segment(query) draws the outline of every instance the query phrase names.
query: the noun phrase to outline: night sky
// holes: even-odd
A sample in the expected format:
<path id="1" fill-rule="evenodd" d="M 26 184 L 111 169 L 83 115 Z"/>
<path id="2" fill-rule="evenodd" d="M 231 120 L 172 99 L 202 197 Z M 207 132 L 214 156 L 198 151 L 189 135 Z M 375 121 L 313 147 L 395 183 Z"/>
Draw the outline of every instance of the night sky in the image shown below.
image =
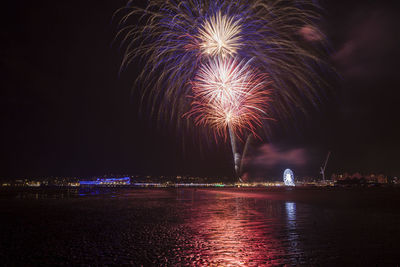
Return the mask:
<path id="1" fill-rule="evenodd" d="M 233 169 L 228 147 L 199 147 L 194 140 L 184 140 L 172 133 L 158 129 L 153 121 L 139 115 L 137 99 L 131 90 L 139 65 L 132 65 L 119 74 L 123 51 L 113 41 L 116 31 L 116 21 L 112 20 L 113 12 L 126 4 L 126 1 L 9 1 L 2 5 L 1 64 L 1 158 L 0 179 L 30 176 L 89 176 L 118 174 L 189 175 L 231 175 Z M 332 46 L 331 61 L 341 77 L 332 81 L 335 93 L 317 110 L 311 110 L 306 118 L 299 114 L 298 123 L 286 131 L 277 122 L 276 131 L 264 144 L 258 143 L 250 149 L 247 171 L 255 175 L 269 177 L 278 176 L 284 168 L 290 167 L 300 175 L 317 176 L 319 167 L 330 149 L 332 153 L 326 174 L 345 172 L 382 173 L 392 176 L 400 176 L 400 135 L 399 116 L 400 101 L 399 46 L 400 7 L 389 1 L 324 1 L 325 13 L 325 29 Z"/>

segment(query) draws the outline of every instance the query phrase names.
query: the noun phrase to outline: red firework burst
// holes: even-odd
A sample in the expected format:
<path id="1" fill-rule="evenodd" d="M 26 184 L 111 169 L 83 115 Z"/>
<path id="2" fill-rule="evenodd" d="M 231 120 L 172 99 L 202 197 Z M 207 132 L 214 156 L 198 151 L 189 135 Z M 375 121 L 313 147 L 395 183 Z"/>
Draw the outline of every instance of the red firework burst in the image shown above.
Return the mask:
<path id="1" fill-rule="evenodd" d="M 250 61 L 238 61 L 232 58 L 226 58 L 216 57 L 201 66 L 192 83 L 193 99 L 191 105 L 191 109 L 185 116 L 193 117 L 196 124 L 208 126 L 212 128 L 216 134 L 226 139 L 230 131 L 239 138 L 245 132 L 250 132 L 257 136 L 256 132 L 257 128 L 262 127 L 262 120 L 268 118 L 268 109 L 271 92 L 269 88 L 270 82 L 268 75 L 261 73 L 256 69 L 250 66 Z"/>

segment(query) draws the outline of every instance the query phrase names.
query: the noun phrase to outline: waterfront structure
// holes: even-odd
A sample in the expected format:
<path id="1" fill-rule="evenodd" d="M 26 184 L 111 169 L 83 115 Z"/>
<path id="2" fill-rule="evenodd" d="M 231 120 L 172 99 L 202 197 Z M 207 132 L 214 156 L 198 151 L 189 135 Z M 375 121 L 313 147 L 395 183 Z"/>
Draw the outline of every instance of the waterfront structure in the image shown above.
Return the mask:
<path id="1" fill-rule="evenodd" d="M 284 170 L 283 179 L 285 186 L 295 186 L 294 179 L 294 175 L 292 171 L 293 170 L 287 169 L 285 171 Z"/>
<path id="2" fill-rule="evenodd" d="M 80 181 L 80 185 L 88 186 L 92 185 L 93 186 L 99 185 L 100 186 L 107 186 L 126 185 L 130 185 L 130 178 L 128 177 L 125 177 L 121 178 L 99 178 L 95 180 L 89 181 Z"/>

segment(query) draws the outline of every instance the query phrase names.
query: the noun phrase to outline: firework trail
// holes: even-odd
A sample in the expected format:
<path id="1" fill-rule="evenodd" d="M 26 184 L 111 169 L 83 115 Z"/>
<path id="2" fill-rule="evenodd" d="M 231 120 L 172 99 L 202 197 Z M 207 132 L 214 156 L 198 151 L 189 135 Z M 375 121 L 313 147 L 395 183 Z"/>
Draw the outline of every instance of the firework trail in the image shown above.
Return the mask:
<path id="1" fill-rule="evenodd" d="M 256 129 L 262 127 L 263 119 L 268 119 L 268 107 L 270 99 L 270 90 L 267 89 L 270 84 L 267 74 L 261 74 L 250 65 L 251 61 L 244 61 L 238 62 L 235 58 L 219 57 L 215 57 L 208 62 L 200 66 L 192 84 L 193 99 L 191 103 L 192 109 L 185 115 L 194 119 L 195 124 L 199 126 L 203 125 L 214 130 L 215 140 L 218 141 L 218 136 L 224 139 L 230 139 L 236 174 L 238 174 L 241 159 L 240 155 L 237 151 L 235 137 L 241 138 L 243 136 L 250 133 L 257 136 Z"/>
<path id="2" fill-rule="evenodd" d="M 243 173 L 243 166 L 244 162 L 243 158 L 244 159 L 248 149 L 249 144 L 252 142 L 253 135 L 252 134 L 248 135 L 248 136 L 243 149 L 242 156 L 240 163 L 239 172 L 238 170 L 239 175 L 242 175 Z"/>

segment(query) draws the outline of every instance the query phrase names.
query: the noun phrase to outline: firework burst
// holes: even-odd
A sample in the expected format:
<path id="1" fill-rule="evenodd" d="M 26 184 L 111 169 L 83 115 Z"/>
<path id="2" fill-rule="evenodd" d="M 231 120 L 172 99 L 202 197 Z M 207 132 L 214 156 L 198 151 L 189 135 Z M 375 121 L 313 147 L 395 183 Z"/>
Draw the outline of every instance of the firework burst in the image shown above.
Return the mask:
<path id="1" fill-rule="evenodd" d="M 185 115 L 188 117 L 193 117 L 196 124 L 207 126 L 214 130 L 214 133 L 222 137 L 226 140 L 229 135 L 233 134 L 240 138 L 246 132 L 250 132 L 257 136 L 256 129 L 262 126 L 262 120 L 268 118 L 268 106 L 270 99 L 270 82 L 268 76 L 259 72 L 250 66 L 250 61 L 238 61 L 232 58 L 226 58 L 216 57 L 201 66 L 192 83 L 193 89 L 193 94 L 191 103 L 192 109 Z"/>
<path id="2" fill-rule="evenodd" d="M 195 45 L 187 46 L 198 50 L 201 54 L 205 55 L 226 57 L 227 56 L 234 56 L 242 45 L 241 38 L 241 30 L 240 19 L 236 19 L 232 17 L 225 15 L 221 15 L 221 11 L 218 11 L 216 14 L 205 20 L 203 24 L 200 27 L 197 35 L 195 35 L 193 41 Z"/>
<path id="3" fill-rule="evenodd" d="M 313 0 L 240 0 L 236 1 L 186 0 L 180 1 L 150 0 L 146 8 L 128 7 L 121 9 L 117 14 L 124 14 L 121 20 L 122 27 L 117 36 L 126 47 L 122 68 L 131 63 L 140 64 L 144 67 L 138 76 L 136 87 L 141 89 L 142 101 L 146 114 L 157 117 L 160 122 L 173 126 L 178 124 L 190 105 L 187 95 L 191 94 L 191 82 L 200 66 L 215 57 L 227 58 L 234 57 L 240 60 L 254 58 L 253 63 L 262 73 L 268 73 L 271 80 L 273 92 L 270 112 L 272 117 L 282 121 L 300 111 L 306 112 L 305 106 L 312 105 L 316 106 L 320 103 L 321 89 L 325 87 L 319 71 L 331 70 L 323 59 L 327 54 L 327 44 L 318 26 L 320 19 L 320 9 Z M 305 41 L 300 34 L 305 27 L 310 28 L 321 38 L 312 43 Z"/>

